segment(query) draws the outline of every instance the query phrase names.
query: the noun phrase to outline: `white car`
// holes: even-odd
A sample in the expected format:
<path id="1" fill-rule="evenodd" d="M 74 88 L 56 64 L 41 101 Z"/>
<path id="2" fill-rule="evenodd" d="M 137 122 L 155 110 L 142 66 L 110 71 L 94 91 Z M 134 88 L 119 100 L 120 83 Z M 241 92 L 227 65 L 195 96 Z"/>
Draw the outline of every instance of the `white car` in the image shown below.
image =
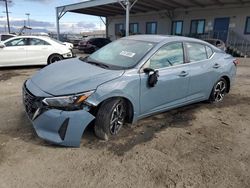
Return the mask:
<path id="1" fill-rule="evenodd" d="M 69 47 L 57 40 L 42 36 L 17 36 L 19 37 L 14 37 L 0 43 L 0 67 L 14 66 L 33 65 L 47 65 L 66 58 L 70 58 L 74 56 L 71 49 Z"/>
<path id="2" fill-rule="evenodd" d="M 67 42 L 63 42 L 64 45 L 71 49 L 73 49 L 74 45 L 71 43 Z"/>

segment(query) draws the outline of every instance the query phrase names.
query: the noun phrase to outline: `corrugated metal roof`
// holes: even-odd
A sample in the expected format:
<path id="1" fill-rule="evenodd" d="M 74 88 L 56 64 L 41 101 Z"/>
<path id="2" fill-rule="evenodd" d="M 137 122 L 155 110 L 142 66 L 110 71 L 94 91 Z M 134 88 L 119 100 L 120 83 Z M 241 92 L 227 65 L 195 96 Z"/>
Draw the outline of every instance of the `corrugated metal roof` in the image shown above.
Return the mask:
<path id="1" fill-rule="evenodd" d="M 132 8 L 130 12 L 131 14 L 147 12 L 153 11 L 170 10 L 180 9 L 199 8 L 203 8 L 217 6 L 221 6 L 221 7 L 229 5 L 250 5 L 250 0 L 138 0 Z M 58 7 L 59 11 L 65 11 L 77 13 L 107 17 L 110 16 L 120 15 L 124 15 L 125 13 L 124 9 L 120 5 L 118 0 L 91 0 L 84 2 Z M 133 2 L 133 0 L 130 1 Z"/>

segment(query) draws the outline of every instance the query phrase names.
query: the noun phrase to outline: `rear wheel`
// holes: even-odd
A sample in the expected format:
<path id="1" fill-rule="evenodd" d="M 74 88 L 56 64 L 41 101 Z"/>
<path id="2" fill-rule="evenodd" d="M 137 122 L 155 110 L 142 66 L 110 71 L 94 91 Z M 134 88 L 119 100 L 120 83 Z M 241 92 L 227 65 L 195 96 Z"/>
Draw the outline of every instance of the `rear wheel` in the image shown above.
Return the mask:
<path id="1" fill-rule="evenodd" d="M 126 106 L 124 100 L 120 99 L 112 99 L 102 104 L 99 109 L 96 116 L 95 127 L 95 132 L 96 136 L 104 140 L 108 140 L 111 137 L 113 137 L 117 135 L 123 126 L 125 122 L 126 112 Z"/>
<path id="2" fill-rule="evenodd" d="M 48 64 L 51 64 L 57 61 L 59 61 L 63 59 L 63 57 L 61 55 L 57 54 L 52 54 L 48 59 Z"/>
<path id="3" fill-rule="evenodd" d="M 226 80 L 223 78 L 222 78 L 218 81 L 217 81 L 213 88 L 213 89 L 210 95 L 209 102 L 221 102 L 224 98 L 224 97 L 227 92 L 228 85 Z"/>

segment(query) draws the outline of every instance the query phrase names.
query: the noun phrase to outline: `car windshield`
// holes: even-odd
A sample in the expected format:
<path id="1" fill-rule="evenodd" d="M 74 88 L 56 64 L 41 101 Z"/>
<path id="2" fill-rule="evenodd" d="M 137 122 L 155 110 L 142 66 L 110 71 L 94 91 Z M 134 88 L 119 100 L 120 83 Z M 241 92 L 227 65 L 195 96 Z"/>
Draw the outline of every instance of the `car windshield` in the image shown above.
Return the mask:
<path id="1" fill-rule="evenodd" d="M 103 64 L 107 66 L 112 69 L 111 67 L 118 69 L 126 69 L 134 67 L 150 50 L 154 47 L 155 43 L 133 40 L 124 39 L 120 39 L 120 40 L 115 41 L 107 45 L 94 53 L 87 58 L 83 59 L 86 61 L 96 62 L 99 64 Z"/>

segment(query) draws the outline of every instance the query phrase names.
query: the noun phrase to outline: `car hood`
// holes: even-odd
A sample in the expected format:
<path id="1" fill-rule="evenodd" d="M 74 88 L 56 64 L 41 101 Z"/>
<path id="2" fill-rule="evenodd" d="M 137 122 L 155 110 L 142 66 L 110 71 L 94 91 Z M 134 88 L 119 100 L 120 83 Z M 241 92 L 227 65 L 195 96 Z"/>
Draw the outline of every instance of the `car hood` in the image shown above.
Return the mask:
<path id="1" fill-rule="evenodd" d="M 46 67 L 42 69 L 34 75 L 31 79 L 32 82 L 43 91 L 49 94 L 56 96 L 66 95 L 78 93 L 96 89 L 99 85 L 105 82 L 112 80 L 121 76 L 124 72 L 124 70 L 111 70 L 102 68 L 95 65 L 89 64 L 78 59 L 79 58 L 73 58 L 75 59 L 70 59 L 57 62 Z"/>

